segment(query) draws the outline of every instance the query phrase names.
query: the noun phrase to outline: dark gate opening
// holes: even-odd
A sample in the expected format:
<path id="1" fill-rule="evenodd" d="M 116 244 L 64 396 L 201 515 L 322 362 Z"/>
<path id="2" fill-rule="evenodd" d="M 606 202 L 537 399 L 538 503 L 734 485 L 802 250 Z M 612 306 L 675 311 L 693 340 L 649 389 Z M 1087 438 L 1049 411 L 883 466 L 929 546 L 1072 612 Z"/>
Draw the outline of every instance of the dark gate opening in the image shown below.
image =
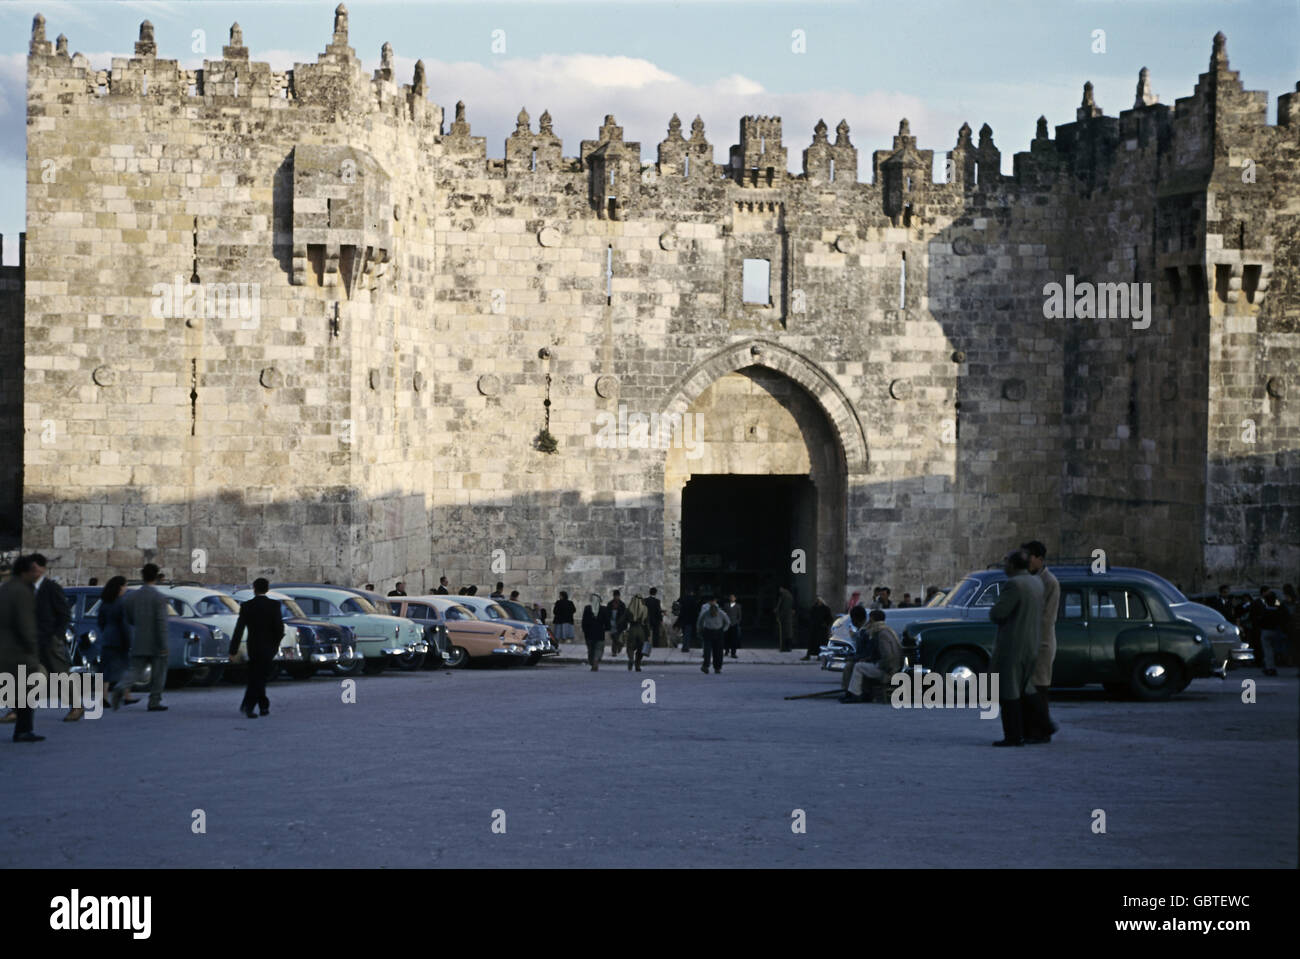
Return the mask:
<path id="1" fill-rule="evenodd" d="M 811 606 L 815 593 L 816 488 L 808 476 L 759 476 L 727 474 L 693 476 L 682 489 L 682 597 L 699 588 L 723 602 L 733 592 L 742 606 L 742 645 L 749 647 L 776 647 L 774 610 L 779 586 L 784 584 L 793 590 L 796 610 Z M 796 561 L 795 550 L 802 550 L 802 572 L 791 571 Z"/>

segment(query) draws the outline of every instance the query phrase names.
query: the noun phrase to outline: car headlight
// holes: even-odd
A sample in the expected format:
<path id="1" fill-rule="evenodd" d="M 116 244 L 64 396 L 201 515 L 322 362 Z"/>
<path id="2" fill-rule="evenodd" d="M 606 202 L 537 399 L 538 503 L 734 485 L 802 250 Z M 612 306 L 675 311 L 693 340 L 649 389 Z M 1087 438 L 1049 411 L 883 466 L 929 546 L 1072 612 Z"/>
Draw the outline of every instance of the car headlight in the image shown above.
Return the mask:
<path id="1" fill-rule="evenodd" d="M 69 627 L 65 629 L 65 640 L 68 644 L 72 644 L 75 640 L 75 634 L 72 628 Z"/>
<path id="2" fill-rule="evenodd" d="M 1199 644 L 1199 643 L 1203 643 L 1206 641 L 1204 635 L 1197 633 L 1194 637 L 1194 641 Z"/>
<path id="3" fill-rule="evenodd" d="M 188 630 L 183 633 L 183 639 L 189 642 L 194 642 L 198 640 L 198 636 L 193 630 Z"/>
<path id="4" fill-rule="evenodd" d="M 99 638 L 95 630 L 92 629 L 87 632 L 87 636 L 88 642 L 92 644 L 97 643 Z"/>

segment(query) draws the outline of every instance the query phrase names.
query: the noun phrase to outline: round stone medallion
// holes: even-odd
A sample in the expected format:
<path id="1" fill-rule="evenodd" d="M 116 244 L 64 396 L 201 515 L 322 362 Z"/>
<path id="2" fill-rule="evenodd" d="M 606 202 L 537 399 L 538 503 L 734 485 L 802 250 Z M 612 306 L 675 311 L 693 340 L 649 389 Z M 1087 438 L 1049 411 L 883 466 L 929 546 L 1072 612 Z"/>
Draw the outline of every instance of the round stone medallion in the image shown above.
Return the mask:
<path id="1" fill-rule="evenodd" d="M 1027 396 L 1027 385 L 1023 379 L 1010 379 L 1004 382 L 1002 389 L 1003 397 L 1009 401 L 1016 402 L 1022 401 Z"/>
<path id="2" fill-rule="evenodd" d="M 544 247 L 555 247 L 561 242 L 562 235 L 557 228 L 548 226 L 540 230 L 537 235 L 540 245 Z"/>
<path id="3" fill-rule="evenodd" d="M 425 382 L 423 373 L 417 370 L 413 375 L 412 385 L 415 392 L 421 392 Z"/>
<path id="4" fill-rule="evenodd" d="M 855 246 L 855 238 L 846 234 L 842 234 L 835 239 L 834 244 L 836 251 L 846 254 L 854 252 Z"/>
<path id="5" fill-rule="evenodd" d="M 269 367 L 261 370 L 259 377 L 260 384 L 267 389 L 273 389 L 282 385 L 283 379 L 279 371 L 273 367 Z"/>
<path id="6" fill-rule="evenodd" d="M 678 239 L 676 234 L 670 230 L 661 234 L 659 238 L 659 244 L 662 250 L 669 251 L 676 250 L 678 243 Z"/>
<path id="7" fill-rule="evenodd" d="M 595 389 L 598 395 L 603 398 L 608 398 L 612 397 L 617 393 L 618 387 L 618 381 L 614 376 L 606 375 L 602 375 L 596 380 Z"/>
<path id="8" fill-rule="evenodd" d="M 1275 376 L 1269 378 L 1266 383 L 1266 391 L 1269 396 L 1276 399 L 1282 399 L 1285 395 L 1285 382 L 1283 378 Z"/>
<path id="9" fill-rule="evenodd" d="M 501 390 L 501 379 L 495 374 L 488 373 L 480 376 L 478 380 L 477 387 L 480 393 L 485 396 L 496 396 Z"/>
<path id="10" fill-rule="evenodd" d="M 896 400 L 905 400 L 910 396 L 912 391 L 909 381 L 902 379 L 895 379 L 890 383 L 889 392 L 892 398 Z"/>
<path id="11" fill-rule="evenodd" d="M 115 385 L 117 381 L 117 372 L 109 366 L 101 366 L 92 371 L 92 379 L 95 384 L 101 387 L 109 387 Z"/>

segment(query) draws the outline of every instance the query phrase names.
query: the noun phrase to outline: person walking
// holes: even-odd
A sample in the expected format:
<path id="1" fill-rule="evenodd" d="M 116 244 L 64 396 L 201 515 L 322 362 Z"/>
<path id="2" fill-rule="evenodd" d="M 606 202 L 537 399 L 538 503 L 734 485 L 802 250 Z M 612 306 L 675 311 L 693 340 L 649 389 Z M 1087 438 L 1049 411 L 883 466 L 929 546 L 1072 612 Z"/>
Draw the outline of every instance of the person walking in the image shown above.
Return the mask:
<path id="1" fill-rule="evenodd" d="M 729 594 L 727 604 L 722 608 L 730 621 L 730 625 L 726 631 L 725 642 L 725 652 L 733 658 L 737 658 L 737 651 L 740 644 L 743 612 L 742 604 L 738 602 L 735 594 Z"/>
<path id="2" fill-rule="evenodd" d="M 567 591 L 561 591 L 552 611 L 553 615 L 553 626 L 557 642 L 572 642 L 574 638 L 574 618 L 576 611 L 576 605 L 570 600 Z"/>
<path id="3" fill-rule="evenodd" d="M 8 687 L 16 692 L 13 708 L 15 720 L 13 742 L 40 742 L 46 737 L 34 734 L 34 708 L 25 705 L 26 684 L 17 682 L 20 667 L 30 677 L 42 671 L 36 615 L 36 598 L 34 587 L 38 575 L 31 557 L 20 556 L 13 564 L 12 575 L 0 587 L 0 673 L 14 678 Z"/>
<path id="4" fill-rule="evenodd" d="M 1052 670 L 1057 648 L 1055 629 L 1060 593 L 1059 582 L 1045 564 L 1045 545 L 1035 539 L 1020 546 L 1028 554 L 1030 574 L 1037 577 L 1044 587 L 1039 646 L 1031 680 L 1037 694 L 1026 701 L 1025 706 L 1033 708 L 1033 714 L 1026 713 L 1024 718 L 1026 740 L 1049 742 L 1051 737 L 1059 728 L 1051 719 L 1048 703 L 1048 692 L 1051 686 Z"/>
<path id="5" fill-rule="evenodd" d="M 239 711 L 247 718 L 252 719 L 269 714 L 270 704 L 266 692 L 266 685 L 274 658 L 279 649 L 285 631 L 280 602 L 268 597 L 269 581 L 262 577 L 253 582 L 254 597 L 242 603 L 229 648 L 229 660 L 236 663 L 241 641 L 246 630 L 248 634 L 247 665 L 247 684 Z"/>
<path id="6" fill-rule="evenodd" d="M 71 622 L 70 605 L 60 584 L 49 576 L 47 559 L 43 554 L 35 553 L 30 556 L 37 575 L 35 585 L 37 625 L 41 662 L 47 671 L 52 690 L 58 681 L 57 677 L 70 673 L 71 669 L 66 633 Z M 69 711 L 64 718 L 65 722 L 78 721 L 84 717 L 85 710 L 80 701 L 79 692 L 74 692 L 75 702 L 69 704 Z"/>
<path id="7" fill-rule="evenodd" d="M 155 586 L 162 579 L 160 567 L 153 563 L 148 563 L 142 568 L 141 575 L 144 585 L 127 596 L 124 601 L 124 616 L 131 629 L 130 646 L 131 671 L 114 689 L 111 705 L 115 711 L 120 706 L 125 693 L 143 678 L 146 667 L 151 668 L 151 683 L 147 711 L 165 711 L 169 708 L 162 704 L 162 693 L 165 686 L 169 655 L 168 642 L 169 601 Z"/>
<path id="8" fill-rule="evenodd" d="M 663 620 L 663 610 L 661 602 L 657 594 L 657 588 L 651 587 L 645 600 L 648 613 L 647 619 L 650 635 L 651 647 L 664 645 L 662 636 Z"/>
<path id="9" fill-rule="evenodd" d="M 622 638 L 628 626 L 628 619 L 627 606 L 621 599 L 621 590 L 613 590 L 611 601 L 606 607 L 608 627 L 611 635 L 612 654 L 617 657 L 622 649 Z"/>
<path id="10" fill-rule="evenodd" d="M 1290 618 L 1286 608 L 1272 589 L 1266 587 L 1256 606 L 1256 616 L 1260 631 L 1260 641 L 1264 664 L 1263 675 L 1272 677 L 1277 675 L 1277 649 L 1286 649 Z"/>
<path id="11" fill-rule="evenodd" d="M 723 645 L 724 633 L 731 624 L 725 612 L 719 607 L 716 597 L 709 597 L 699 613 L 696 624 L 701 640 L 703 655 L 702 672 L 708 674 L 710 659 L 712 659 L 714 674 L 720 673 L 723 660 Z"/>
<path id="12" fill-rule="evenodd" d="M 100 664 L 104 674 L 106 700 L 129 670 L 130 632 L 125 617 L 125 602 L 122 592 L 126 584 L 126 578 L 119 575 L 111 577 L 101 593 L 96 618 L 101 647 Z M 132 697 L 128 688 L 122 702 L 129 705 L 139 701 L 139 697 Z"/>
<path id="13" fill-rule="evenodd" d="M 1003 584 L 999 598 L 990 611 L 990 620 L 998 626 L 989 668 L 999 676 L 999 708 L 1004 737 L 991 745 L 1005 747 L 1023 746 L 1027 742 L 1024 732 L 1024 712 L 1033 712 L 1034 704 L 1025 708 L 1026 692 L 1032 688 L 1032 675 L 1039 651 L 1044 588 L 1042 581 L 1028 573 L 1029 558 L 1023 550 L 1013 550 L 1005 557 L 1003 566 L 1007 579 Z"/>
<path id="14" fill-rule="evenodd" d="M 834 619 L 834 615 L 821 596 L 817 596 L 809 615 L 809 623 L 810 629 L 808 646 L 803 661 L 809 660 L 819 655 L 823 645 L 828 641 Z"/>
<path id="15" fill-rule="evenodd" d="M 780 652 L 787 652 L 792 649 L 793 635 L 793 593 L 783 584 L 779 587 L 775 610 L 778 633 L 778 646 Z"/>
<path id="16" fill-rule="evenodd" d="M 648 609 L 643 598 L 637 593 L 627 607 L 627 628 L 624 635 L 627 650 L 628 670 L 641 671 L 641 664 L 645 645 L 649 639 Z"/>
<path id="17" fill-rule="evenodd" d="M 587 660 L 592 671 L 597 671 L 599 662 L 603 656 L 608 620 L 606 609 L 600 603 L 599 596 L 592 594 L 589 604 L 584 608 L 581 625 L 588 652 Z"/>

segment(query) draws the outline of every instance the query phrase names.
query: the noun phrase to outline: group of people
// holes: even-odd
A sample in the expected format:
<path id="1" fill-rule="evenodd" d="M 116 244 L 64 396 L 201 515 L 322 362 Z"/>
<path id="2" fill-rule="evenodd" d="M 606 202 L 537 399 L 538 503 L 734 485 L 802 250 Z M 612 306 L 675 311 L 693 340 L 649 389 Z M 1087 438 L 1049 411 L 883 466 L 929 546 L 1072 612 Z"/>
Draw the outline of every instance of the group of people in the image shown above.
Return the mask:
<path id="1" fill-rule="evenodd" d="M 598 595 L 592 594 L 581 615 L 581 627 L 588 654 L 587 661 L 592 671 L 597 671 L 604 652 L 607 635 L 612 643 L 612 652 L 616 657 L 625 647 L 628 671 L 640 671 L 642 661 L 651 651 L 661 633 L 663 622 L 663 611 L 657 588 L 651 587 L 646 596 L 635 595 L 625 604 L 619 590 L 614 590 L 609 603 L 601 605 Z M 562 590 L 553 610 L 556 639 L 572 638 L 576 606 Z"/>
<path id="2" fill-rule="evenodd" d="M 1260 586 L 1257 596 L 1232 596 L 1227 584 L 1218 586 L 1217 594 L 1206 603 L 1218 611 L 1227 619 L 1241 628 L 1246 639 L 1262 662 L 1264 675 L 1276 677 L 1279 653 L 1288 656 L 1289 665 L 1296 665 L 1296 651 L 1300 638 L 1300 599 L 1294 586 L 1288 583 L 1283 585 L 1281 597 L 1268 585 Z"/>

